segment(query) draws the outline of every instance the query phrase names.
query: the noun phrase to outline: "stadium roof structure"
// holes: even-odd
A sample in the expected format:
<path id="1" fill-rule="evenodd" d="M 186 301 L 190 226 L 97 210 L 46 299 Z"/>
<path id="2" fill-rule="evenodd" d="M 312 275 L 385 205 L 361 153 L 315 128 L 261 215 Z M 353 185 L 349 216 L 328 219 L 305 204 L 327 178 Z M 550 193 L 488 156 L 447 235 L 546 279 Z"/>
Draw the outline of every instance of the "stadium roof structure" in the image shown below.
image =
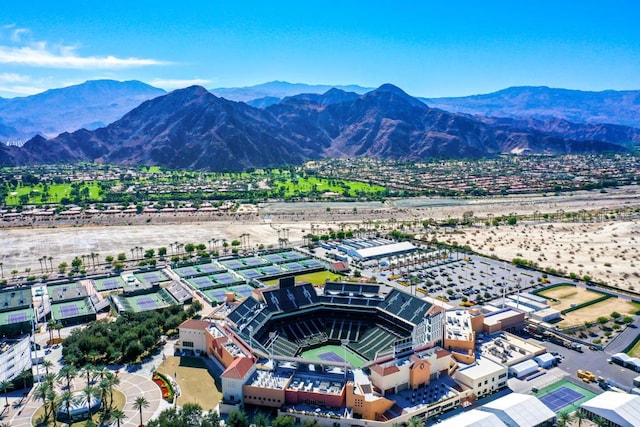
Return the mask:
<path id="1" fill-rule="evenodd" d="M 640 426 L 640 396 L 610 391 L 605 392 L 582 404 L 581 408 L 620 426 L 625 427 L 629 427 Z"/>
<path id="2" fill-rule="evenodd" d="M 411 324 L 414 325 L 418 324 L 427 314 L 433 305 L 428 302 L 396 289 L 393 289 L 381 303 L 380 302 L 379 308 L 394 316 L 398 317 Z"/>
<path id="3" fill-rule="evenodd" d="M 356 258 L 366 259 L 379 258 L 399 253 L 409 252 L 415 250 L 416 248 L 412 243 L 408 242 L 400 242 L 377 246 L 363 248 L 352 251 Z"/>
<path id="4" fill-rule="evenodd" d="M 556 414 L 537 398 L 534 396 L 517 393 L 512 393 L 484 405 L 479 409 L 495 414 L 503 422 L 507 425 L 528 426 L 537 426 L 554 419 Z"/>
<path id="5" fill-rule="evenodd" d="M 477 409 L 472 409 L 445 420 L 438 425 L 442 427 L 506 427 L 507 425 L 499 419 L 497 415 Z"/>

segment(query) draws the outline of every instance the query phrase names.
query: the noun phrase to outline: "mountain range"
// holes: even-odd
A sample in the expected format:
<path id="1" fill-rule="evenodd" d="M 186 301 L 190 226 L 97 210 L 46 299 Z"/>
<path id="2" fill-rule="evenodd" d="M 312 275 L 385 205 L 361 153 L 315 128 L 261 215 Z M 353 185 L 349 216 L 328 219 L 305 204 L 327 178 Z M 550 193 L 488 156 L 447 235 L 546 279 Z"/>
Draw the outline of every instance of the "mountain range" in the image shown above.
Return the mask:
<path id="1" fill-rule="evenodd" d="M 145 101 L 166 93 L 165 91 L 138 81 L 129 81 L 121 82 L 110 80 L 96 80 L 68 87 L 48 90 L 35 95 L 8 99 L 0 98 L 0 141 L 19 140 L 27 140 L 38 134 L 47 137 L 53 137 L 65 131 L 73 131 L 83 128 L 92 130 L 108 125 Z"/>
<path id="2" fill-rule="evenodd" d="M 541 120 L 558 119 L 579 123 L 600 123 L 615 124 L 634 127 L 640 127 L 640 90 L 617 91 L 611 90 L 597 92 L 573 90 L 544 87 L 513 87 L 487 94 L 463 97 L 443 98 L 419 98 L 430 106 L 452 112 L 492 117 L 501 117 L 516 118 L 527 117 Z"/>
<path id="3" fill-rule="evenodd" d="M 259 108 L 215 96 L 204 88 L 195 86 L 175 91 L 144 102 L 110 125 L 92 131 L 83 129 L 70 133 L 66 132 L 48 140 L 40 136 L 34 137 L 21 148 L 0 146 L 0 164 L 5 165 L 89 161 L 123 164 L 152 164 L 175 168 L 207 170 L 240 170 L 250 167 L 260 167 L 299 163 L 311 159 L 358 156 L 407 160 L 422 160 L 430 158 L 475 158 L 507 153 L 551 154 L 610 151 L 619 152 L 627 151 L 623 143 L 640 141 L 640 130 L 617 125 L 573 124 L 563 120 L 541 121 L 533 119 L 490 119 L 451 113 L 430 107 L 393 85 L 386 84 L 362 95 L 333 88 L 322 94 L 306 94 L 287 97 L 278 103 L 264 108 Z"/>

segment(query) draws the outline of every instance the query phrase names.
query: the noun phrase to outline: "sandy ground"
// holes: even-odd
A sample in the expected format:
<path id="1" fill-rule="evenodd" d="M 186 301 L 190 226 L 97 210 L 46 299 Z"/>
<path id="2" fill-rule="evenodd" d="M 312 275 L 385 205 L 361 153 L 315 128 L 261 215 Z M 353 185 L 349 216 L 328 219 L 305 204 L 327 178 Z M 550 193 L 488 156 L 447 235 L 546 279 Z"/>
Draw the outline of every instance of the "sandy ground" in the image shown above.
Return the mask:
<path id="1" fill-rule="evenodd" d="M 435 235 L 442 240 L 467 245 L 480 253 L 497 256 L 502 259 L 510 260 L 516 257 L 533 261 L 543 268 L 550 268 L 567 273 L 575 273 L 579 277 L 590 276 L 593 280 L 623 289 L 638 292 L 640 288 L 640 254 L 636 237 L 640 234 L 640 220 L 631 219 L 613 222 L 575 223 L 558 222 L 522 223 L 515 226 L 481 227 L 461 229 L 455 234 Z"/>
<path id="2" fill-rule="evenodd" d="M 44 256 L 53 258 L 50 263 L 55 267 L 62 261 L 70 262 L 72 257 L 98 253 L 100 260 L 123 251 L 129 258 L 133 247 L 149 248 L 168 247 L 173 243 L 202 243 L 213 245 L 213 240 L 244 240 L 241 235 L 248 235 L 248 246 L 255 249 L 259 243 L 269 247 L 278 247 L 281 238 L 300 245 L 304 235 L 311 232 L 317 234 L 332 230 L 366 228 L 370 230 L 388 230 L 402 227 L 406 231 L 423 234 L 425 239 L 436 239 L 470 246 L 478 252 L 508 260 L 518 257 L 534 261 L 541 267 L 570 272 L 627 290 L 640 291 L 640 259 L 636 237 L 640 231 L 640 218 L 629 211 L 640 206 L 640 188 L 633 186 L 605 192 L 583 192 L 559 196 L 519 196 L 464 200 L 454 199 L 411 199 L 387 201 L 384 205 L 372 203 L 350 204 L 331 203 L 328 211 L 322 203 L 304 204 L 269 203 L 256 210 L 242 207 L 251 214 L 223 216 L 218 218 L 190 216 L 159 219 L 155 217 L 148 223 L 144 216 L 111 220 L 101 225 L 84 225 L 80 223 L 56 223 L 54 227 L 44 224 L 16 227 L 12 224 L 0 224 L 0 261 L 5 278 L 13 270 L 18 270 L 17 276 L 26 275 L 25 269 L 30 269 L 30 274 L 41 275 L 46 268 L 39 259 Z M 466 211 L 483 219 L 471 227 L 439 228 L 425 233 L 421 223 L 426 219 L 460 218 Z M 519 221 L 517 225 L 484 226 L 484 220 L 512 213 L 523 215 L 537 215 L 538 221 Z M 571 222 L 550 218 L 543 220 L 542 214 L 561 216 L 569 212 L 582 212 L 586 222 Z M 617 209 L 624 209 L 627 213 L 610 216 Z"/>
<path id="3" fill-rule="evenodd" d="M 573 304 L 578 305 L 588 301 L 594 300 L 602 296 L 601 294 L 587 290 L 583 288 L 571 287 L 561 287 L 553 288 L 542 292 L 539 294 L 550 298 L 554 298 L 560 300 L 557 302 L 550 302 L 551 307 L 558 310 L 563 310 L 571 307 Z"/>
<path id="4" fill-rule="evenodd" d="M 637 309 L 630 303 L 617 298 L 610 298 L 599 303 L 591 305 L 576 311 L 566 313 L 563 317 L 563 321 L 558 324 L 561 327 L 566 327 L 578 325 L 582 325 L 587 321 L 592 322 L 602 316 L 608 317 L 615 311 L 623 315 L 634 314 Z"/>

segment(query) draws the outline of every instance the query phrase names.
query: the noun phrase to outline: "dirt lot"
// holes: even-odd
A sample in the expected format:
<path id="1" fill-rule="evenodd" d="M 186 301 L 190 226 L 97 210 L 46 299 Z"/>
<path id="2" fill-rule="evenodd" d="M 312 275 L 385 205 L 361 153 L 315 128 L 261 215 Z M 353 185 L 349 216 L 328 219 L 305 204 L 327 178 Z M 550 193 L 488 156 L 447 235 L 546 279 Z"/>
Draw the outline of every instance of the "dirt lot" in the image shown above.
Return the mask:
<path id="1" fill-rule="evenodd" d="M 158 367 L 158 371 L 172 378 L 175 378 L 180 388 L 181 394 L 177 403 L 182 406 L 185 403 L 197 403 L 206 411 L 214 409 L 220 400 L 222 395 L 216 386 L 214 379 L 209 373 L 202 363 L 202 362 L 195 358 L 183 358 L 174 356 L 170 356 Z"/>
<path id="2" fill-rule="evenodd" d="M 594 300 L 602 296 L 602 294 L 585 289 L 571 286 L 561 286 L 540 292 L 539 294 L 551 298 L 559 300 L 559 302 L 550 301 L 550 306 L 555 309 L 562 310 L 569 308 L 573 305 L 577 305 Z"/>
<path id="3" fill-rule="evenodd" d="M 564 320 L 557 325 L 561 328 L 584 324 L 585 321 L 594 322 L 599 317 L 604 316 L 609 317 L 614 311 L 623 315 L 634 314 L 637 309 L 634 305 L 627 301 L 623 301 L 618 298 L 611 298 L 596 304 L 591 305 L 582 309 L 570 312 L 564 315 Z"/>

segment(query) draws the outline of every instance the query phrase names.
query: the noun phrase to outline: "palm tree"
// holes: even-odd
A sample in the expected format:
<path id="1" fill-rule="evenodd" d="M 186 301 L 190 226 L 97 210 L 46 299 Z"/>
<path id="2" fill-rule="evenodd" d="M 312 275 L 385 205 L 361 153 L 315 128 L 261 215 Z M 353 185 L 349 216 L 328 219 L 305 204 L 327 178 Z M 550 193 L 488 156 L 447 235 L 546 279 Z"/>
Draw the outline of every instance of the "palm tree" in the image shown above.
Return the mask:
<path id="1" fill-rule="evenodd" d="M 119 384 L 120 386 L 120 378 L 116 375 L 110 372 L 106 374 L 105 379 L 109 383 L 109 387 L 108 391 L 109 395 L 109 408 L 111 408 L 113 400 L 113 391 Z"/>
<path id="2" fill-rule="evenodd" d="M 59 401 L 61 405 L 65 405 L 68 424 L 70 424 L 72 420 L 71 421 L 70 407 L 78 402 L 78 396 L 73 393 L 71 390 L 66 390 L 61 393 Z"/>
<path id="3" fill-rule="evenodd" d="M 0 387 L 5 395 L 5 407 L 7 407 L 9 406 L 8 399 L 8 389 L 12 387 L 12 383 L 10 381 L 4 380 L 0 382 Z"/>
<path id="4" fill-rule="evenodd" d="M 591 420 L 595 425 L 599 427 L 603 427 L 608 425 L 608 421 L 602 417 L 600 416 L 596 416 Z"/>
<path id="5" fill-rule="evenodd" d="M 53 367 L 53 362 L 50 361 L 45 359 L 42 364 L 45 369 L 45 375 L 48 375 L 49 373 L 49 369 Z"/>
<path id="6" fill-rule="evenodd" d="M 47 323 L 47 329 L 49 333 L 50 338 L 49 343 L 49 345 L 51 345 L 53 340 L 53 332 L 56 321 L 55 319 L 51 318 Z"/>
<path id="7" fill-rule="evenodd" d="M 123 421 L 126 417 L 123 411 L 117 409 L 111 412 L 111 418 L 117 421 L 117 427 L 120 427 L 120 423 L 122 419 Z"/>
<path id="8" fill-rule="evenodd" d="M 143 408 L 147 408 L 149 406 L 149 402 L 145 397 L 141 395 L 136 398 L 133 404 L 134 409 L 138 410 L 139 411 L 140 421 L 140 425 L 143 426 L 142 411 Z"/>
<path id="9" fill-rule="evenodd" d="M 70 383 L 72 379 L 76 377 L 78 373 L 77 369 L 71 364 L 65 364 L 60 370 L 58 374 L 58 379 L 60 380 L 64 379 L 66 382 L 66 388 L 70 390 Z"/>
<path id="10" fill-rule="evenodd" d="M 586 419 L 586 414 L 580 409 L 578 409 L 574 414 L 574 420 L 578 421 L 578 427 L 580 427 L 583 420 Z"/>
<path id="11" fill-rule="evenodd" d="M 56 424 L 55 419 L 55 410 L 57 399 L 57 394 L 53 386 L 49 386 L 46 393 L 45 398 L 45 413 L 46 411 L 47 402 L 49 406 L 50 407 L 49 412 L 52 416 L 54 421 L 54 425 Z"/>
<path id="12" fill-rule="evenodd" d="M 95 367 L 94 366 L 90 364 L 86 364 L 83 369 L 84 372 L 86 376 L 86 379 L 87 385 L 90 385 L 95 371 Z"/>
<path id="13" fill-rule="evenodd" d="M 420 418 L 415 416 L 408 420 L 408 422 L 407 427 L 424 427 L 424 421 Z"/>
<path id="14" fill-rule="evenodd" d="M 88 385 L 82 390 L 85 395 L 87 399 L 88 411 L 89 415 L 89 419 L 91 419 L 93 414 L 92 415 L 91 408 L 91 401 L 92 397 L 96 396 L 97 392 L 96 388 L 90 385 Z"/>
<path id="15" fill-rule="evenodd" d="M 569 424 L 573 419 L 572 415 L 567 411 L 562 411 L 557 414 L 557 418 L 556 425 L 558 427 L 567 427 Z"/>

